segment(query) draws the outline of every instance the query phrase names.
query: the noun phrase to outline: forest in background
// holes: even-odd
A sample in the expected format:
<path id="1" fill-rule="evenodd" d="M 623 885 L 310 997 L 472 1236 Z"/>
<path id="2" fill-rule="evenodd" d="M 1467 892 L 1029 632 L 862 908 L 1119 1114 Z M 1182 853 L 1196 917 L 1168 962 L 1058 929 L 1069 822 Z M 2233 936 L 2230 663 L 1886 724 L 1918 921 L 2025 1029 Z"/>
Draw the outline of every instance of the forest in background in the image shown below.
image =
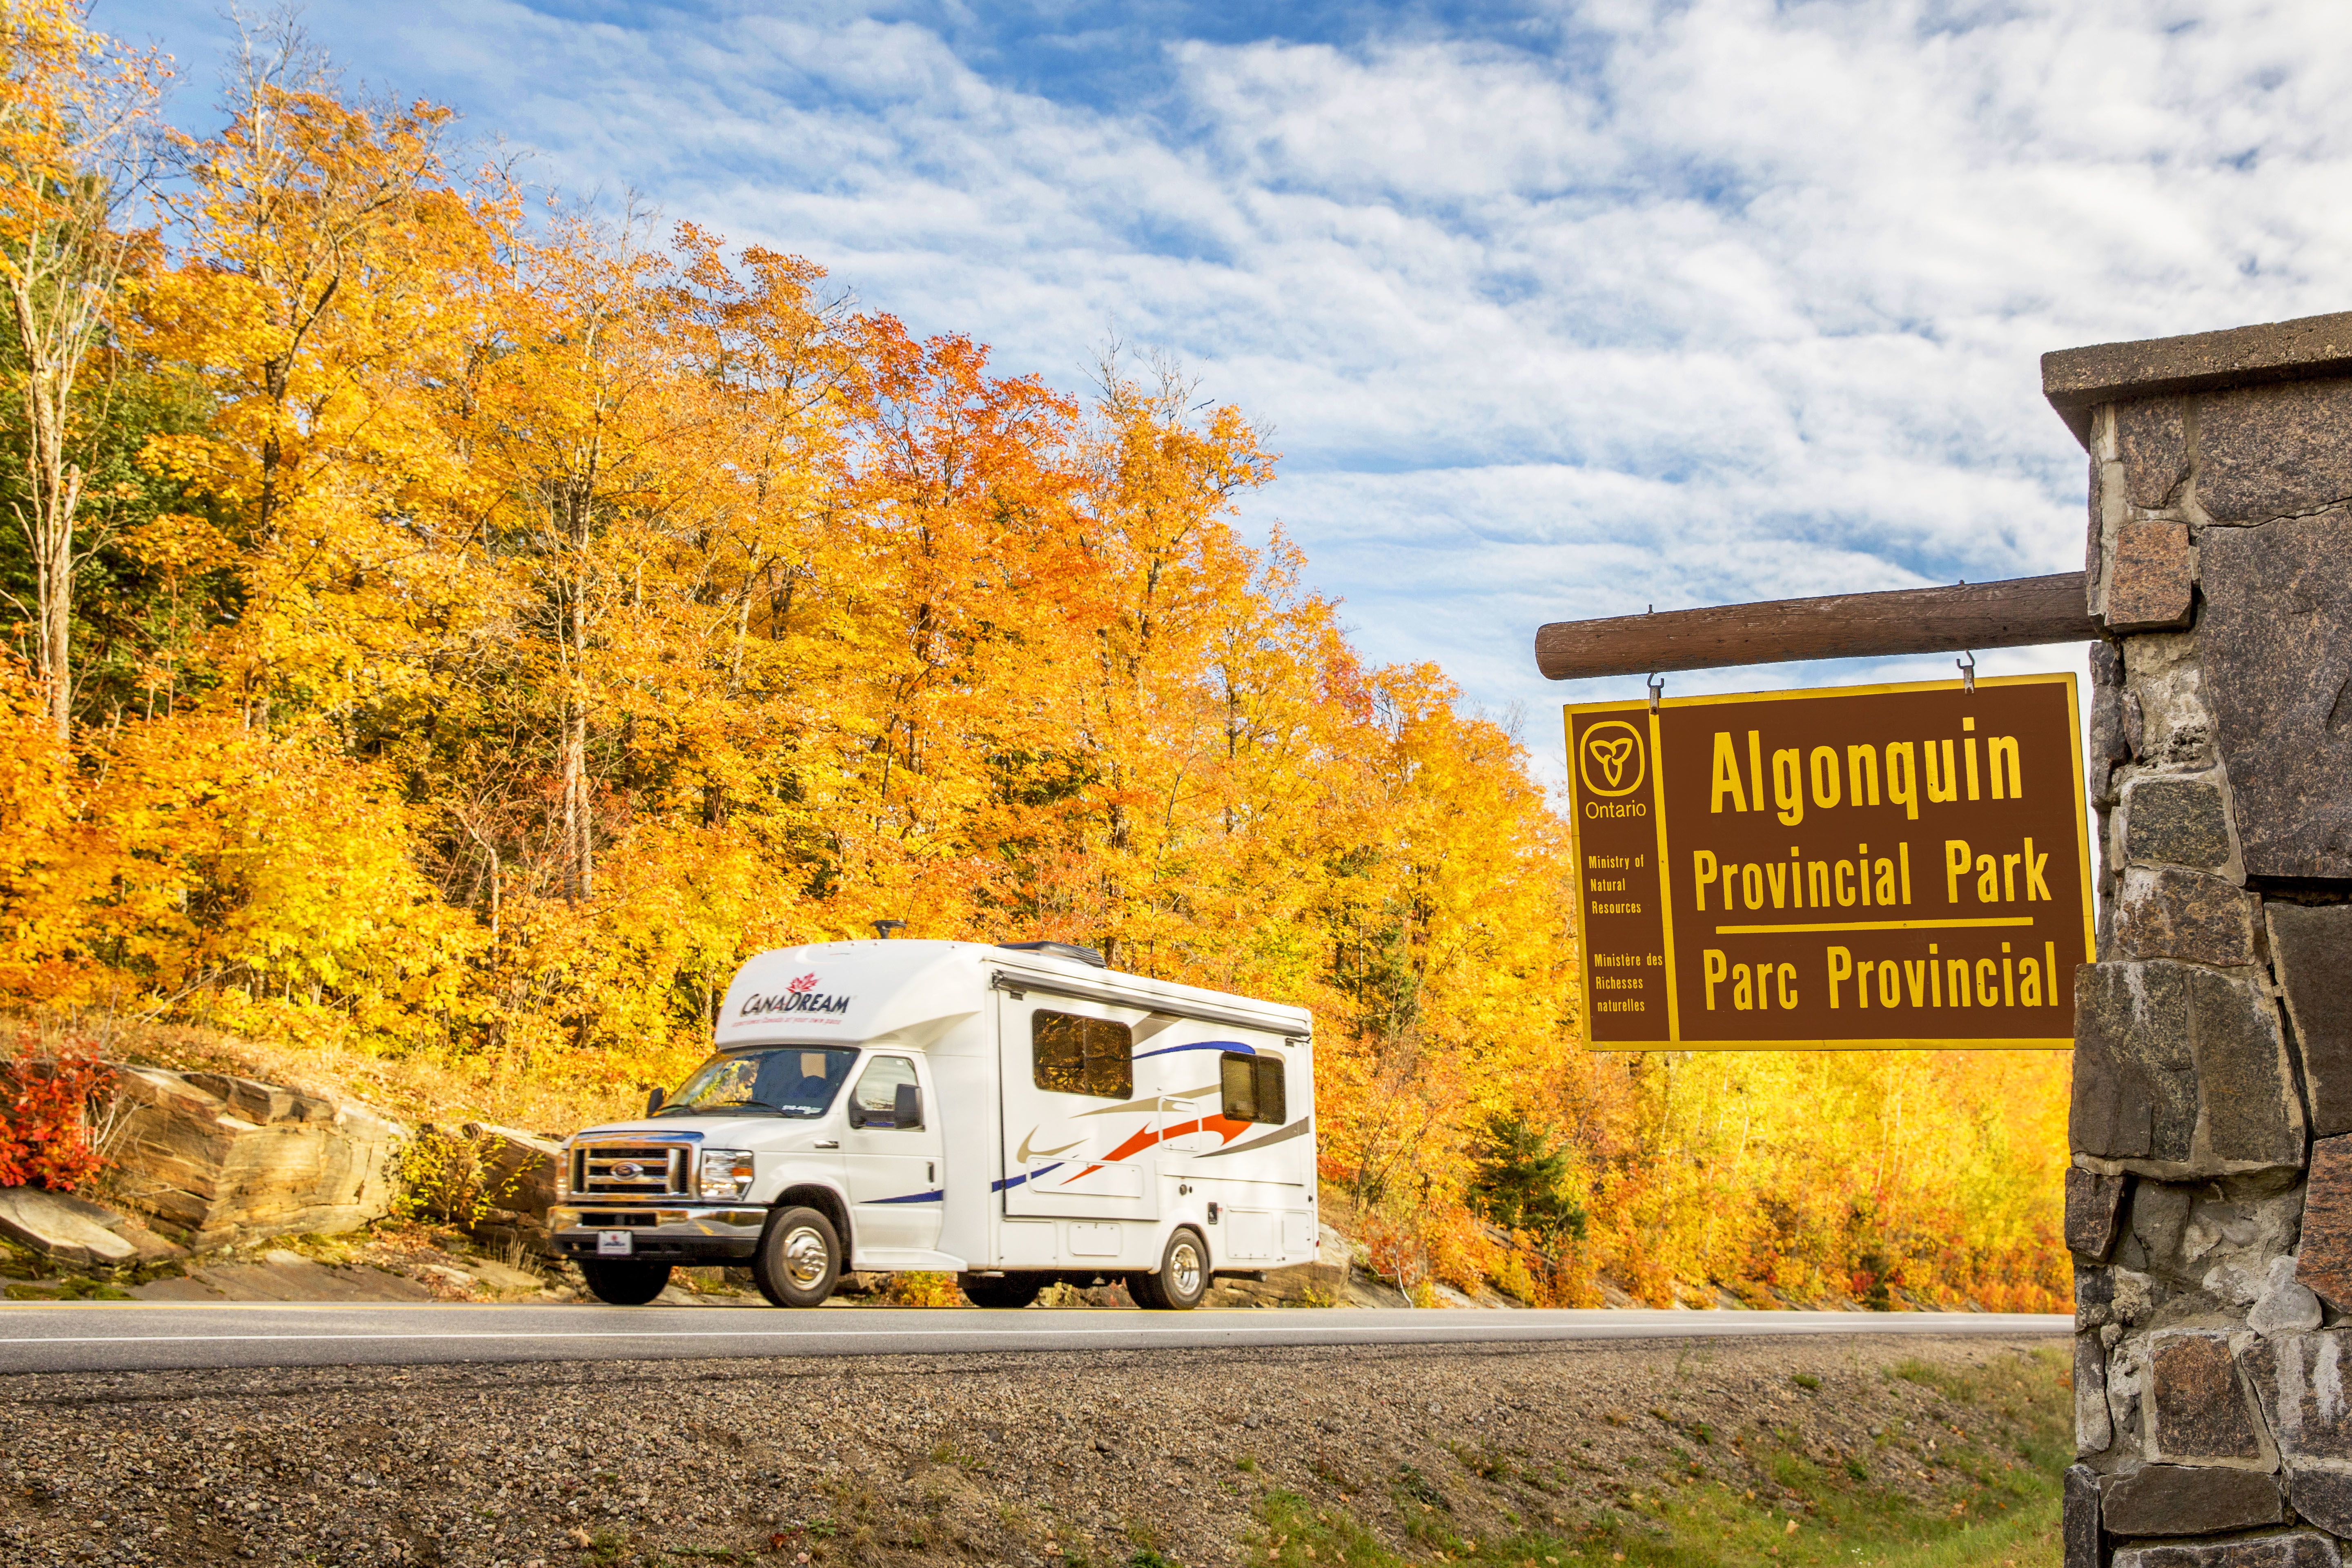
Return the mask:
<path id="1" fill-rule="evenodd" d="M 1682 1292 L 2063 1308 L 2063 1054 L 1589 1055 L 1575 1044 L 1577 944 L 1567 831 L 1513 730 L 1473 710 L 1434 667 L 1367 665 L 1279 530 L 1254 543 L 1236 508 L 1276 474 L 1259 427 L 1168 363 L 1106 349 L 1083 396 L 997 367 L 968 336 L 919 336 L 801 258 L 538 191 L 460 143 L 450 110 L 354 93 L 288 22 L 253 32 L 203 137 L 167 131 L 157 110 L 170 64 L 98 37 L 72 0 L 5 0 L 0 116 L 0 370 L 1 584 L 12 650 L 0 664 L 0 1001 L 125 1041 L 196 1025 L 399 1086 L 442 1109 L 550 1128 L 614 1112 L 697 1060 L 732 969 L 766 947 L 864 937 L 884 917 L 922 938 L 1076 941 L 1124 969 L 1313 1007 L 1324 1180 L 1381 1268 L 1409 1289 L 1488 1278 L 1530 1300 L 1593 1303 L 1603 1275 L 1662 1304 Z"/>

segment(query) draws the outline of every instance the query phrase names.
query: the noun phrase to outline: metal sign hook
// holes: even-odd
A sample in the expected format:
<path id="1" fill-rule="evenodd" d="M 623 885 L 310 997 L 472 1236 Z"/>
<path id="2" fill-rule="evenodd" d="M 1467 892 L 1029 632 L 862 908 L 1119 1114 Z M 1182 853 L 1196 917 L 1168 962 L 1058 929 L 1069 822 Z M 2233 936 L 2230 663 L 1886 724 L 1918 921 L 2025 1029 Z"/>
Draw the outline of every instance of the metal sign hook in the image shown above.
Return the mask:
<path id="1" fill-rule="evenodd" d="M 1971 650 L 1965 650 L 1963 658 L 1955 662 L 1961 673 L 1964 693 L 1973 695 L 1975 688 L 1975 675 L 1976 664 Z"/>
<path id="2" fill-rule="evenodd" d="M 1654 714 L 1659 711 L 1664 683 L 1660 676 L 1654 674 L 1647 678 L 1646 683 L 1649 693 L 1649 711 Z"/>

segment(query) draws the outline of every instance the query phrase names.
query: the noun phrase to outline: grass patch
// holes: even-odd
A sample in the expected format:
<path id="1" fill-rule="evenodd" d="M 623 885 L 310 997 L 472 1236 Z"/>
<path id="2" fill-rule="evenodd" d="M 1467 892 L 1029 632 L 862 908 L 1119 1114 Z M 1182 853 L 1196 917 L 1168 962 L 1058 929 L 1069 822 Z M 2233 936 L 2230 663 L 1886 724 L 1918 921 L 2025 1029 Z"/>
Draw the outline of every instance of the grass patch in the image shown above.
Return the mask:
<path id="1" fill-rule="evenodd" d="M 1271 1489 L 1261 1498 L 1244 1560 L 1254 1568 L 1413 1568 L 1428 1564 L 1506 1568 L 2056 1568 L 2062 1476 L 2073 1450 L 2066 1356 L 2046 1350 L 2029 1357 L 2003 1354 L 1975 1369 L 1904 1363 L 1894 1374 L 1935 1389 L 1949 1404 L 1857 1455 L 1807 1446 L 1796 1428 L 1759 1436 L 1748 1449 L 1762 1478 L 1755 1489 L 1706 1480 L 1679 1488 L 1643 1485 L 1622 1504 L 1558 1520 L 1550 1531 L 1529 1530 L 1507 1512 L 1504 1525 L 1475 1526 L 1426 1478 L 1407 1466 L 1389 1482 L 1403 1540 L 1393 1545 L 1347 1508 Z"/>

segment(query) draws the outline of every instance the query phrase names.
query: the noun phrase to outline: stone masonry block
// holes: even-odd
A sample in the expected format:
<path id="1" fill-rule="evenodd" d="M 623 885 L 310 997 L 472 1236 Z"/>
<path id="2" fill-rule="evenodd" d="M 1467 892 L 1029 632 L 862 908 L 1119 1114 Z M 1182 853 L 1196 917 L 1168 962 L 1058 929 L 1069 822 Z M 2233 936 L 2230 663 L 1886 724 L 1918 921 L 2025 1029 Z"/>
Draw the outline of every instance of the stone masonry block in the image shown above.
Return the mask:
<path id="1" fill-rule="evenodd" d="M 2117 453 L 2126 467 L 2127 498 L 2133 506 L 2155 510 L 2169 505 L 2189 470 L 2184 400 L 2174 396 L 2126 401 L 2114 406 Z"/>
<path id="2" fill-rule="evenodd" d="M 2069 1137 L 2074 1152 L 2098 1158 L 2186 1163 L 2192 1152 L 2198 1097 L 2190 1044 L 2185 971 L 2176 966 L 2102 963 L 2079 967 L 2076 988 L 2076 1039 Z"/>
<path id="3" fill-rule="evenodd" d="M 2176 1330 L 2154 1333 L 2147 1342 L 2145 1408 L 2147 1457 L 2151 1463 L 2216 1466 L 2273 1472 L 2278 1468 L 2277 1451 L 2259 1422 L 2225 1336 L 2215 1331 Z"/>
<path id="4" fill-rule="evenodd" d="M 2210 1534 L 2284 1523 L 2284 1513 L 2278 1483 L 2271 1475 L 2247 1469 L 2152 1465 L 2127 1473 L 2105 1478 L 2101 1482 L 2101 1510 L 2104 1528 L 2116 1536 L 2133 1537 Z"/>
<path id="5" fill-rule="evenodd" d="M 2114 1428 L 2107 1394 L 2105 1349 L 2095 1332 L 2076 1335 L 2074 1361 L 2074 1395 L 2077 1455 L 2087 1458 L 2104 1454 L 2114 1445 Z"/>
<path id="6" fill-rule="evenodd" d="M 2335 378 L 2230 389 L 2203 396 L 2198 405 L 2198 461 L 2193 490 L 2200 507 L 2215 522 L 2242 524 L 2313 511 L 2352 497 L 2352 445 L 2344 435 L 2352 426 L 2352 380 Z"/>
<path id="7" fill-rule="evenodd" d="M 2308 1333 L 2286 1334 L 2256 1342 L 2244 1352 L 2242 1363 L 2283 1462 L 2292 1467 L 2352 1468 L 2352 1411 L 2346 1407 L 2347 1350 L 2352 1350 L 2352 1330 L 2329 1330 Z"/>
<path id="8" fill-rule="evenodd" d="M 2316 1140 L 2313 1146 L 2300 1236 L 2297 1278 L 2339 1312 L 2352 1308 L 2352 1133 Z"/>
<path id="9" fill-rule="evenodd" d="M 2074 1080 L 2069 1131 L 2074 1152 L 2162 1179 L 2301 1165 L 2304 1121 L 2274 1013 L 2250 984 L 2177 963 L 2108 963 L 2081 966 L 2077 976 Z"/>
<path id="10" fill-rule="evenodd" d="M 2352 1535 L 2352 1473 L 2322 1469 L 2296 1469 L 2288 1474 L 2288 1498 L 2296 1513 L 2305 1521 L 2339 1536 Z"/>
<path id="11" fill-rule="evenodd" d="M 2102 1554 L 2097 1477 L 2087 1466 L 2075 1465 L 2066 1471 L 2063 1478 L 2062 1528 L 2064 1568 L 2101 1568 Z"/>
<path id="12" fill-rule="evenodd" d="M 2230 859 L 2230 846 L 2225 807 L 2220 788 L 2202 780 L 2147 776 L 2133 783 L 2125 793 L 2125 855 L 2130 860 L 2142 863 L 2159 862 L 2207 871 L 2219 871 Z"/>
<path id="13" fill-rule="evenodd" d="M 2107 1175 L 2070 1166 L 2065 1174 L 2064 1199 L 2064 1234 L 2069 1251 L 2095 1263 L 2106 1260 L 2118 1234 L 2120 1211 L 2129 1178 L 2120 1175 Z"/>
<path id="14" fill-rule="evenodd" d="M 2207 530 L 2200 550 L 2205 608 L 2192 635 L 2234 799 L 2235 823 L 2248 877 L 2352 879 L 2352 794 L 2343 787 L 2352 772 L 2352 516 L 2334 511 L 2252 528 Z M 2352 442 L 2338 439 L 2347 461 L 2352 461 Z"/>
<path id="15" fill-rule="evenodd" d="M 2272 952 L 2301 1058 L 2315 1137 L 2326 1138 L 2352 1131 L 2352 905 L 2302 906 L 2264 901 Z"/>
<path id="16" fill-rule="evenodd" d="M 2183 626 L 2189 623 L 2196 584 L 2195 557 L 2187 524 L 2168 521 L 2133 521 L 2117 528 L 2106 573 L 2103 619 L 2109 632 L 2123 633 Z"/>
<path id="17" fill-rule="evenodd" d="M 2206 1542 L 2185 1542 L 2136 1547 L 2116 1552 L 2112 1568 L 2342 1568 L 2337 1544 L 2328 1537 L 2313 1531 L 2302 1531 Z"/>
<path id="18" fill-rule="evenodd" d="M 2131 867 L 2125 872 L 2116 914 L 2116 941 L 2126 956 L 2147 959 L 2168 958 L 2222 967 L 2243 967 L 2254 959 L 2253 901 L 2235 886 L 2217 877 L 2168 868 Z"/>

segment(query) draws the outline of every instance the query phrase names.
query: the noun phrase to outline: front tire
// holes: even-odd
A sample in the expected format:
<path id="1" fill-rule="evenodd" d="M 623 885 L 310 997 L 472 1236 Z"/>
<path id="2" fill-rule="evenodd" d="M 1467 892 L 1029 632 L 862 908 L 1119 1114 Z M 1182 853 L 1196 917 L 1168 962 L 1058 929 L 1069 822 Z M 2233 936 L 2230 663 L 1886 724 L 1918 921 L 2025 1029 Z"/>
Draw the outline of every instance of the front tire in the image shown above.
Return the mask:
<path id="1" fill-rule="evenodd" d="M 669 1283 L 673 1267 L 666 1263 L 584 1258 L 577 1263 L 589 1291 L 604 1303 L 623 1306 L 640 1306 L 653 1301 Z"/>
<path id="2" fill-rule="evenodd" d="M 799 1308 L 820 1306 L 833 1293 L 841 1271 L 842 1247 L 833 1223 L 819 1210 L 803 1205 L 783 1211 L 767 1227 L 752 1261 L 753 1280 L 764 1298 L 773 1306 Z"/>
<path id="3" fill-rule="evenodd" d="M 1181 1227 L 1171 1235 L 1158 1273 L 1138 1274 L 1129 1276 L 1129 1293 L 1139 1306 L 1150 1310 L 1189 1310 L 1198 1306 L 1206 1295 L 1211 1279 L 1208 1248 L 1196 1231 Z"/>
<path id="4" fill-rule="evenodd" d="M 1021 1309 L 1031 1306 L 1044 1289 L 1045 1279 L 1033 1274 L 1008 1273 L 996 1277 L 983 1277 L 967 1273 L 958 1277 L 959 1288 L 972 1305 L 985 1309 Z"/>

